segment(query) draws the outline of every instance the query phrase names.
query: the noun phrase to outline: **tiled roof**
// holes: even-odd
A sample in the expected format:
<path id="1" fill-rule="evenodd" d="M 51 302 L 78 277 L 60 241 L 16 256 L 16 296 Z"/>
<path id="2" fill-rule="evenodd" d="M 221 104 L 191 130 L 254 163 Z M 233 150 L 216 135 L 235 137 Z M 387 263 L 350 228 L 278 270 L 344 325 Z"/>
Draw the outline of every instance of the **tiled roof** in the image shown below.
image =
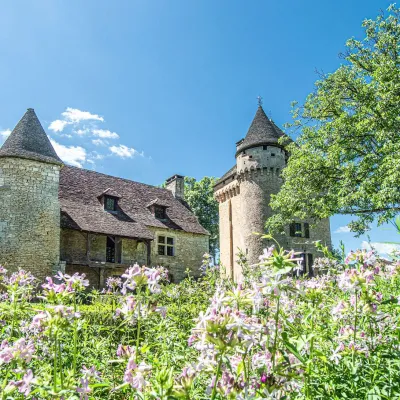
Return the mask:
<path id="1" fill-rule="evenodd" d="M 235 175 L 237 170 L 237 168 L 236 163 L 232 168 L 219 179 L 217 181 L 214 186 L 215 187 L 222 183 L 223 183 L 223 181 Z"/>
<path id="2" fill-rule="evenodd" d="M 200 224 L 192 212 L 180 201 L 175 198 L 169 190 L 148 185 L 87 170 L 69 166 L 64 166 L 60 172 L 60 186 L 59 195 L 62 215 L 61 222 L 61 227 L 76 229 L 98 233 L 136 238 L 153 239 L 153 235 L 148 227 L 175 229 L 187 232 L 209 235 L 207 231 Z M 107 189 L 122 196 L 118 201 L 118 210 L 114 212 L 105 211 L 98 197 L 100 193 L 104 193 Z M 155 200 L 160 203 L 169 205 L 166 212 L 168 219 L 162 221 L 155 218 L 147 206 Z"/>
<path id="3" fill-rule="evenodd" d="M 33 109 L 29 108 L 21 119 L 17 124 L 3 145 L 0 150 L 0 157 L 17 157 L 40 161 L 59 165 L 63 164 L 61 160 L 56 153 L 48 138 Z"/>
<path id="4" fill-rule="evenodd" d="M 279 143 L 279 139 L 282 137 L 286 137 L 290 142 L 291 140 L 288 136 L 284 134 L 281 129 L 276 126 L 274 122 L 269 119 L 266 115 L 262 107 L 259 106 L 245 138 L 240 143 L 237 148 L 236 155 L 245 150 L 249 148 L 258 146 L 263 145 L 276 145 L 281 146 Z"/>

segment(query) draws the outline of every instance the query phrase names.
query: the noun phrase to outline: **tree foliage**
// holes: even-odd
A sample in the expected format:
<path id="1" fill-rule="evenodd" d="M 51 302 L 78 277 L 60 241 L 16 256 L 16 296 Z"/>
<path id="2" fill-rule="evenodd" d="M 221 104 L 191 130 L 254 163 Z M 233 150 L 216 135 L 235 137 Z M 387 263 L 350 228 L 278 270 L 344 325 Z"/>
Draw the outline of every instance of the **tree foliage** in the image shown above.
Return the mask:
<path id="1" fill-rule="evenodd" d="M 361 235 L 375 218 L 381 224 L 393 218 L 400 209 L 400 10 L 393 5 L 388 8 L 388 14 L 382 13 L 374 20 L 364 20 L 363 25 L 366 35 L 364 40 L 349 39 L 346 44 L 347 50 L 342 56 L 344 63 L 332 74 L 320 74 L 320 78 L 315 84 L 315 91 L 309 95 L 301 108 L 294 103 L 293 114 L 294 122 L 288 126 L 302 130 L 295 143 L 286 146 L 291 155 L 283 173 L 284 183 L 280 192 L 273 197 L 271 205 L 278 213 L 267 222 L 267 227 L 272 231 L 282 227 L 294 218 L 325 218 L 337 213 L 354 215 L 355 219 L 350 225 L 351 229 Z"/>
<path id="2" fill-rule="evenodd" d="M 213 188 L 216 182 L 216 178 L 212 177 L 204 177 L 198 181 L 192 177 L 185 177 L 185 199 L 203 227 L 209 231 L 210 235 L 210 253 L 215 257 L 217 249 L 219 249 L 219 216 L 218 203 L 214 198 L 214 190 Z"/>

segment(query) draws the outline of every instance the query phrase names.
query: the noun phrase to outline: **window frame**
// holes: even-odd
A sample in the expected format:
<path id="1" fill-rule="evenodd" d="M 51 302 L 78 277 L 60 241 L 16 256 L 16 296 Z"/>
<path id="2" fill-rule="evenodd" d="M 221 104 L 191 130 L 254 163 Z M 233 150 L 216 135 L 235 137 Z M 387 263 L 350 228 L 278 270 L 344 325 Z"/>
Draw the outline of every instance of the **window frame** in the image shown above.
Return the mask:
<path id="1" fill-rule="evenodd" d="M 161 220 L 165 220 L 167 217 L 166 211 L 166 207 L 158 205 L 154 205 L 154 214 L 155 218 Z M 157 211 L 160 212 L 160 211 L 162 212 L 162 216 L 157 216 Z"/>
<path id="2" fill-rule="evenodd" d="M 176 255 L 175 251 L 176 243 L 175 237 L 171 236 L 163 235 L 157 235 L 157 252 L 158 256 L 163 256 L 172 257 Z"/>
<path id="3" fill-rule="evenodd" d="M 109 196 L 105 195 L 104 198 L 104 210 L 109 212 L 113 212 L 117 211 L 117 204 L 118 200 L 117 198 L 113 196 Z M 108 200 L 112 200 L 113 202 L 113 207 L 112 209 L 107 207 L 107 202 Z"/>

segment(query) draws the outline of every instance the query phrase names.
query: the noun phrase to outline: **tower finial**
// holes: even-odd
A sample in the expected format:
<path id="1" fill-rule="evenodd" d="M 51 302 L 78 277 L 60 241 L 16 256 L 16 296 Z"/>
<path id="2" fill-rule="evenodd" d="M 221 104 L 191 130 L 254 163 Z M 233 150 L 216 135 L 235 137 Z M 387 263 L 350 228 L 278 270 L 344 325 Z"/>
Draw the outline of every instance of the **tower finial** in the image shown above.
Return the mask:
<path id="1" fill-rule="evenodd" d="M 257 98 L 258 102 L 258 106 L 261 107 L 262 107 L 262 104 L 263 100 L 261 96 L 258 96 Z"/>

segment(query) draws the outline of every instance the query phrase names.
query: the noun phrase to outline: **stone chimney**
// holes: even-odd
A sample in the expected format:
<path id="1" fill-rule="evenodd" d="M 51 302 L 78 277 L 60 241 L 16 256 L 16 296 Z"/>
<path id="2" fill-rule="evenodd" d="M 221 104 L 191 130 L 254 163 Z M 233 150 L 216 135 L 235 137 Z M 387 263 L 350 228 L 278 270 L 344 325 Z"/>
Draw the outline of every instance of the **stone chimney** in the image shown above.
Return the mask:
<path id="1" fill-rule="evenodd" d="M 166 180 L 166 188 L 172 192 L 175 198 L 184 200 L 184 176 L 178 175 L 173 175 L 173 176 Z"/>

